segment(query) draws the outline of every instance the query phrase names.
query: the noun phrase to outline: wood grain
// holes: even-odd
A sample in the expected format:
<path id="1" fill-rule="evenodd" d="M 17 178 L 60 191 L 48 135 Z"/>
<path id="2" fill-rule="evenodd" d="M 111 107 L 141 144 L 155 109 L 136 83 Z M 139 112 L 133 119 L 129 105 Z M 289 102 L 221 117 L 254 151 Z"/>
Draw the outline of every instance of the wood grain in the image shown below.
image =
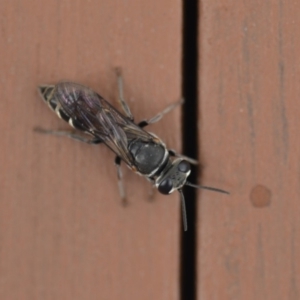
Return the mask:
<path id="1" fill-rule="evenodd" d="M 120 203 L 113 154 L 103 146 L 90 146 L 67 139 L 40 135 L 33 132 L 34 127 L 39 126 L 48 129 L 67 129 L 67 125 L 57 118 L 42 102 L 37 93 L 36 86 L 42 83 L 54 83 L 63 79 L 75 81 L 91 87 L 113 103 L 117 103 L 117 86 L 114 67 L 122 67 L 125 84 L 125 96 L 137 120 L 151 117 L 167 105 L 179 99 L 181 94 L 181 4 L 177 1 L 80 1 L 1 1 L 0 70 L 1 99 L 0 104 L 0 125 L 2 131 L 0 165 L 0 299 L 9 299 L 179 299 L 179 239 L 181 231 L 178 196 L 165 197 L 156 195 L 154 202 L 148 203 L 149 184 L 143 179 L 131 173 L 123 166 L 126 189 L 130 205 L 124 209 Z M 180 150 L 180 109 L 149 128 L 174 148 Z"/>
<path id="2" fill-rule="evenodd" d="M 299 167 L 300 149 L 298 130 L 300 126 L 299 110 L 300 78 L 300 46 L 299 25 L 300 2 L 291 1 L 247 1 L 242 2 L 230 1 L 201 1 L 199 32 L 200 39 L 199 120 L 202 165 L 204 165 L 202 183 L 230 190 L 230 196 L 201 191 L 199 195 L 198 250 L 198 299 L 273 299 L 300 299 L 300 242 Z"/>

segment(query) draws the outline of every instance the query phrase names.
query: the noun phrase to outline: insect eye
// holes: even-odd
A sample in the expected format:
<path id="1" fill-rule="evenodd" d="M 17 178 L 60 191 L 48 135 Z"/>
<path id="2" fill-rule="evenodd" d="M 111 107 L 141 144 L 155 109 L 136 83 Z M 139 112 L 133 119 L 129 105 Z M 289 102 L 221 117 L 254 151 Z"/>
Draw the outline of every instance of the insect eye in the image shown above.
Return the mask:
<path id="1" fill-rule="evenodd" d="M 173 187 L 173 183 L 171 179 L 168 178 L 164 180 L 159 184 L 158 189 L 158 191 L 163 194 L 169 194 Z"/>
<path id="2" fill-rule="evenodd" d="M 189 163 L 185 161 L 181 161 L 178 165 L 178 169 L 180 172 L 187 173 L 191 170 L 190 164 Z"/>

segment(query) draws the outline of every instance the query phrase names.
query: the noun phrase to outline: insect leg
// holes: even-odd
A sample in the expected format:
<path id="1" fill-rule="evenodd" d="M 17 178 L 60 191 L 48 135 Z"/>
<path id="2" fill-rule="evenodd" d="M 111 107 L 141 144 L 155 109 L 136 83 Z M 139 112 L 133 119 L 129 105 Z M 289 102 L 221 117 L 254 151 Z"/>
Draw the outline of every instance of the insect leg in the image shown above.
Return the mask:
<path id="1" fill-rule="evenodd" d="M 148 196 L 148 201 L 151 202 L 154 200 L 155 188 L 155 180 L 153 178 L 149 177 L 145 178 L 151 183 Z"/>
<path id="2" fill-rule="evenodd" d="M 121 196 L 122 203 L 125 207 L 127 204 L 127 202 L 124 187 L 123 182 L 122 180 L 123 176 L 121 168 L 121 158 L 118 156 L 116 156 L 115 161 L 115 163 L 117 170 L 118 184 L 120 196 Z"/>
<path id="3" fill-rule="evenodd" d="M 90 144 L 98 144 L 102 142 L 102 140 L 98 138 L 85 138 L 82 136 L 73 131 L 60 131 L 50 130 L 39 128 L 34 128 L 34 131 L 40 133 L 44 134 L 48 134 L 60 136 L 65 136 L 76 140 L 79 141 Z"/>
<path id="4" fill-rule="evenodd" d="M 182 158 L 192 164 L 196 165 L 198 164 L 197 160 L 194 159 L 183 155 L 179 154 L 173 150 L 168 150 L 170 156 L 175 157 Z"/>
<path id="5" fill-rule="evenodd" d="M 128 118 L 132 121 L 134 120 L 133 116 L 128 105 L 127 104 L 124 98 L 123 87 L 123 79 L 121 74 L 121 70 L 120 68 L 116 68 L 117 79 L 118 85 L 119 97 L 119 101 L 123 109 L 123 110 Z"/>
<path id="6" fill-rule="evenodd" d="M 142 129 L 143 128 L 149 125 L 157 122 L 165 115 L 170 112 L 175 108 L 178 106 L 183 104 L 184 103 L 184 99 L 180 99 L 180 101 L 178 101 L 169 105 L 162 111 L 150 119 L 146 120 L 142 120 L 142 121 L 138 123 L 138 127 L 139 125 Z"/>

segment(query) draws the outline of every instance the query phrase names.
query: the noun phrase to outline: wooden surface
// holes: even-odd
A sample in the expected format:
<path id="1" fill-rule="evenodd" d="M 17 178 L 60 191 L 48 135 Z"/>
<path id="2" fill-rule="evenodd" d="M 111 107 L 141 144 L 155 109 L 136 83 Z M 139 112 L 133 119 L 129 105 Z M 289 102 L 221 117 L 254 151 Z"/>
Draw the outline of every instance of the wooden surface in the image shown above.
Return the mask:
<path id="1" fill-rule="evenodd" d="M 1 1 L 0 5 L 0 85 L 1 89 L 0 124 L 2 130 L 0 164 L 0 299 L 180 299 L 180 241 L 181 227 L 177 194 L 167 197 L 156 195 L 154 202 L 148 202 L 149 184 L 123 167 L 125 185 L 130 205 L 125 208 L 120 205 L 113 154 L 103 146 L 90 146 L 64 138 L 40 135 L 33 132 L 34 127 L 65 129 L 69 128 L 51 112 L 37 95 L 36 86 L 42 83 L 54 83 L 65 78 L 90 86 L 117 106 L 117 87 L 114 67 L 122 67 L 126 98 L 137 120 L 152 116 L 167 104 L 176 101 L 181 95 L 181 23 L 181 2 L 168 1 L 28 1 Z M 300 242 L 299 165 L 300 151 L 298 133 L 299 128 L 300 60 L 300 4 L 295 1 L 202 1 L 199 9 L 199 139 L 202 170 L 201 183 L 229 190 L 230 196 L 199 190 L 197 233 L 197 299 L 241 299 L 300 299 Z M 149 129 L 165 140 L 170 147 L 180 150 L 180 110 L 176 110 Z"/>
<path id="2" fill-rule="evenodd" d="M 296 1 L 232 1 L 201 1 L 199 31 L 200 38 L 199 121 L 201 147 L 200 154 L 204 165 L 202 183 L 230 190 L 230 196 L 201 191 L 199 195 L 198 244 L 198 299 L 220 300 L 235 299 L 271 299 L 300 299 L 300 239 L 299 166 L 300 150 L 299 143 L 300 47 L 300 3 Z"/>
<path id="3" fill-rule="evenodd" d="M 49 129 L 67 129 L 68 125 L 56 117 L 39 98 L 36 88 L 40 83 L 54 83 L 63 79 L 67 79 L 88 85 L 116 105 L 117 87 L 114 67 L 122 67 L 125 84 L 125 96 L 137 120 L 151 117 L 166 105 L 180 99 L 181 92 L 181 3 L 177 1 L 69 1 L 2 1 L 0 3 L 1 28 L 0 43 L 0 75 L 1 97 L 0 105 L 1 147 L 0 166 L 0 299 L 73 299 L 179 299 L 179 259 L 181 227 L 178 194 L 167 197 L 156 195 L 154 202 L 148 202 L 149 182 L 133 174 L 124 165 L 125 185 L 130 205 L 124 209 L 120 203 L 113 154 L 103 146 L 90 146 L 64 138 L 40 135 L 32 131 L 37 126 Z M 174 148 L 180 150 L 180 108 L 149 128 Z"/>

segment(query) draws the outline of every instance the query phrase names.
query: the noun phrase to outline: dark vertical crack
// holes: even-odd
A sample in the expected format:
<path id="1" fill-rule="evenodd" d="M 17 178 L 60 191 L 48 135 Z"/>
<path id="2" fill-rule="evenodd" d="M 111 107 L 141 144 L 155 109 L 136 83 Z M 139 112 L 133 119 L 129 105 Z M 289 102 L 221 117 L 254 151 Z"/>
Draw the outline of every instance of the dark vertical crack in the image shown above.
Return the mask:
<path id="1" fill-rule="evenodd" d="M 183 153 L 188 156 L 197 159 L 198 150 L 197 135 L 197 106 L 198 90 L 197 91 L 198 82 L 198 4 L 197 0 L 190 0 L 188 1 L 183 1 L 183 46 L 182 69 L 183 74 L 182 89 L 185 100 L 185 104 L 183 107 L 182 121 L 183 127 L 182 133 Z M 196 258 L 196 190 L 187 186 L 184 190 L 186 201 L 188 224 L 188 231 L 182 233 L 181 244 L 181 300 L 196 300 L 197 273 Z M 197 182 L 197 171 L 194 167 L 188 181 L 192 182 Z"/>

